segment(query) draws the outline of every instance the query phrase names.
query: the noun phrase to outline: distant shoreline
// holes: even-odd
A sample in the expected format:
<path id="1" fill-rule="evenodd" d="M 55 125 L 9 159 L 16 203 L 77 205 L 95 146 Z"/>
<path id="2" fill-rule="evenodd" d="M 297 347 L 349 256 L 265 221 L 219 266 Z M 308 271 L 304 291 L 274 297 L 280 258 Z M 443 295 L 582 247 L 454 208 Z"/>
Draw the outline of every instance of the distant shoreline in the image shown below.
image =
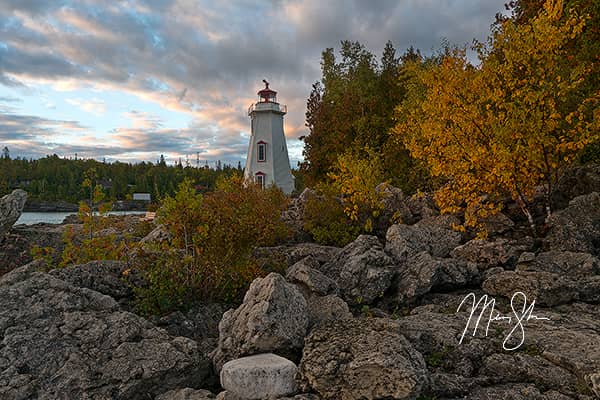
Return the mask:
<path id="1" fill-rule="evenodd" d="M 78 204 L 71 203 L 64 201 L 51 201 L 29 200 L 29 198 L 24 207 L 23 212 L 46 212 L 50 213 L 55 212 L 64 212 L 75 213 L 80 209 Z M 136 211 L 143 212 L 148 210 L 149 203 L 144 201 L 123 201 L 121 200 L 113 202 L 113 211 L 133 212 Z"/>

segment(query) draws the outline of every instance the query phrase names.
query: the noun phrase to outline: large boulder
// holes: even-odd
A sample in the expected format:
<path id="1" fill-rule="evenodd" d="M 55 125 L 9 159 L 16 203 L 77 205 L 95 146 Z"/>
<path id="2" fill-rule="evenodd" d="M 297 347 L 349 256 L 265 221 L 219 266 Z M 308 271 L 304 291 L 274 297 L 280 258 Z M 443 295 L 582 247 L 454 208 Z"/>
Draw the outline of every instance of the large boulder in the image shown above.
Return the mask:
<path id="1" fill-rule="evenodd" d="M 122 311 L 114 298 L 90 289 L 79 287 L 46 273 L 36 271 L 35 265 L 28 265 L 15 270 L 0 279 L 0 335 L 3 339 L 0 348 L 0 398 L 19 399 L 97 398 L 146 399 L 178 387 L 198 388 L 208 383 L 212 373 L 210 361 L 199 353 L 196 342 L 182 337 L 173 337 L 137 315 Z"/>
<path id="2" fill-rule="evenodd" d="M 422 356 L 401 333 L 399 325 L 391 320 L 370 318 L 341 320 L 315 329 L 307 338 L 300 366 L 300 382 L 303 390 L 316 392 L 324 399 L 362 400 L 381 399 L 415 399 L 427 384 L 428 376 L 424 360 Z"/>
<path id="3" fill-rule="evenodd" d="M 224 363 L 230 360 L 249 355 L 271 352 L 281 355 L 287 358 L 296 358 L 302 348 L 304 336 L 306 335 L 309 321 L 307 303 L 304 297 L 296 286 L 287 282 L 280 274 L 272 273 L 265 277 L 255 279 L 246 294 L 243 303 L 236 309 L 227 311 L 219 324 L 219 345 L 213 355 L 213 362 L 219 371 Z"/>
<path id="4" fill-rule="evenodd" d="M 600 195 L 597 191 L 586 195 L 579 196 L 570 201 L 568 207 L 552 215 L 549 220 L 549 230 L 544 241 L 544 246 L 547 250 L 581 252 L 600 256 Z"/>
<path id="5" fill-rule="evenodd" d="M 356 240 L 345 246 L 339 254 L 321 267 L 321 272 L 336 282 L 340 291 L 340 296 L 350 305 L 362 304 L 370 304 L 376 299 L 383 296 L 384 292 L 390 287 L 395 269 L 394 260 L 387 255 L 377 237 L 368 235 L 360 235 Z"/>
<path id="6" fill-rule="evenodd" d="M 421 252 L 409 258 L 399 269 L 398 275 L 395 282 L 394 291 L 395 300 L 400 303 L 408 303 L 412 302 L 421 296 L 433 290 L 444 291 L 461 288 L 478 282 L 479 276 L 479 271 L 477 265 L 471 262 L 447 258 L 440 258 L 434 257 L 426 252 Z"/>
<path id="7" fill-rule="evenodd" d="M 416 225 L 412 225 L 396 224 L 391 226 L 386 233 L 386 250 L 395 257 L 398 261 L 403 262 L 420 252 L 425 251 L 436 257 L 447 257 L 453 249 L 460 245 L 461 239 L 461 234 L 452 229 L 452 224 L 460 222 L 451 216 L 440 216 L 419 221 Z"/>
<path id="8" fill-rule="evenodd" d="M 0 198 L 0 239 L 2 239 L 20 217 L 27 198 L 27 193 L 21 189 L 17 189 L 11 193 Z"/>
<path id="9" fill-rule="evenodd" d="M 283 396 L 293 395 L 297 389 L 295 379 L 297 368 L 293 362 L 284 358 L 271 353 L 259 354 L 238 359 L 232 360 L 223 365 L 220 374 L 221 386 L 231 394 L 235 395 L 242 400 L 254 400 L 271 399 Z"/>

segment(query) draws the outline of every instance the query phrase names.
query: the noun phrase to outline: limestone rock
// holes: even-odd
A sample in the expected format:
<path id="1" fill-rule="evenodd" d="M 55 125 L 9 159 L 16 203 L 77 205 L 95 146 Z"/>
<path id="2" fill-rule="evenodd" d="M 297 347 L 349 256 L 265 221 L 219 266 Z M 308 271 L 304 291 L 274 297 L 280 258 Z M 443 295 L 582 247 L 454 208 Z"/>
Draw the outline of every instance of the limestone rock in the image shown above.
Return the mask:
<path id="1" fill-rule="evenodd" d="M 598 256 L 600 255 L 600 195 L 597 191 L 589 194 L 577 197 L 570 201 L 568 207 L 552 215 L 549 221 L 550 228 L 544 240 L 544 245 L 547 250 L 580 252 L 592 254 Z"/>
<path id="2" fill-rule="evenodd" d="M 221 303 L 211 303 L 195 305 L 185 312 L 177 311 L 171 313 L 163 316 L 149 317 L 150 321 L 155 325 L 164 329 L 170 334 L 174 336 L 181 336 L 190 338 L 199 342 L 207 338 L 218 338 L 219 334 L 218 329 L 218 325 L 224 313 L 231 308 L 229 304 Z"/>
<path id="3" fill-rule="evenodd" d="M 567 390 L 565 391 L 574 391 L 577 383 L 577 377 L 568 371 L 552 363 L 538 355 L 531 355 L 519 352 L 512 354 L 494 354 L 488 357 L 483 360 L 483 366 L 479 373 L 489 376 L 492 382 L 498 383 L 525 382 L 533 383 L 538 387 Z"/>
<path id="4" fill-rule="evenodd" d="M 552 194 L 552 204 L 555 209 L 559 210 L 567 207 L 570 200 L 578 196 L 585 195 L 594 192 L 600 192 L 600 165 L 588 165 L 571 168 L 566 171 L 557 183 Z"/>
<path id="5" fill-rule="evenodd" d="M 297 371 L 296 365 L 291 361 L 271 353 L 259 354 L 232 360 L 224 364 L 220 372 L 221 386 L 229 392 L 241 399 L 248 400 L 259 400 L 291 395 L 296 392 L 296 385 L 295 378 Z"/>
<path id="6" fill-rule="evenodd" d="M 319 295 L 338 294 L 339 290 L 337 283 L 332 279 L 322 273 L 318 270 L 319 266 L 319 262 L 312 256 L 308 256 L 294 264 L 293 266 L 289 268 L 286 274 L 286 279 L 291 282 L 302 285 L 311 292 Z"/>
<path id="7" fill-rule="evenodd" d="M 124 301 L 131 300 L 133 295 L 131 288 L 123 281 L 123 273 L 127 268 L 126 263 L 118 261 L 105 260 L 101 261 L 94 261 L 79 265 L 75 265 L 64 268 L 52 270 L 48 273 L 55 277 L 71 284 L 77 287 L 87 288 L 109 296 L 118 301 Z"/>
<path id="8" fill-rule="evenodd" d="M 551 251 L 541 253 L 529 259 L 520 259 L 516 268 L 517 271 L 533 271 L 554 273 L 578 278 L 587 277 L 594 275 L 600 275 L 600 260 L 596 257 L 588 253 L 581 253 L 565 251 Z"/>
<path id="9" fill-rule="evenodd" d="M 535 300 L 538 305 L 553 306 L 568 303 L 576 299 L 578 290 L 577 285 L 573 280 L 555 273 L 543 272 L 524 272 L 504 271 L 488 277 L 483 283 L 482 287 L 486 293 L 496 296 L 497 295 L 503 296 L 510 299 L 517 291 L 523 292 L 527 296 L 528 302 Z"/>
<path id="10" fill-rule="evenodd" d="M 169 391 L 160 395 L 155 398 L 155 400 L 210 400 L 215 399 L 215 395 L 208 390 L 198 389 L 184 388 L 186 389 L 178 389 Z"/>
<path id="11" fill-rule="evenodd" d="M 433 257 L 428 252 L 423 252 L 411 257 L 400 267 L 394 288 L 395 298 L 398 302 L 411 302 L 420 296 L 433 290 L 447 290 L 460 288 L 478 281 L 479 276 L 479 272 L 476 264 L 460 260 L 450 259 L 445 259 Z"/>
<path id="12" fill-rule="evenodd" d="M 386 233 L 386 250 L 395 257 L 398 261 L 403 262 L 410 257 L 415 255 L 420 252 L 425 251 L 436 257 L 447 257 L 453 249 L 459 245 L 461 240 L 461 234 L 451 229 L 450 219 L 443 216 L 424 220 L 414 225 L 410 225 L 396 224 L 391 226 Z"/>
<path id="13" fill-rule="evenodd" d="M 453 249 L 450 253 L 451 257 L 479 264 L 482 269 L 486 269 L 499 266 L 508 267 L 512 267 L 517 261 L 521 253 L 525 252 L 531 248 L 531 244 L 518 244 L 505 239 L 500 238 L 493 241 L 478 239 L 474 239 Z"/>
<path id="14" fill-rule="evenodd" d="M 300 379 L 303 390 L 316 392 L 324 399 L 364 400 L 389 398 L 398 399 L 415 399 L 427 383 L 428 375 L 423 357 L 402 334 L 398 324 L 390 319 L 343 319 L 317 328 L 307 337 L 300 368 Z"/>
<path id="15" fill-rule="evenodd" d="M 38 272 L 26 265 L 0 278 L 0 335 L 3 339 L 0 349 L 0 398 L 35 398 L 41 400 L 63 398 L 94 398 L 145 399 L 179 387 L 199 387 L 207 381 L 212 373 L 209 360 L 199 353 L 195 342 L 181 337 L 173 338 L 141 317 L 121 310 L 113 298 L 90 289 L 78 287 L 46 273 Z"/>
<path id="16" fill-rule="evenodd" d="M 11 193 L 0 198 L 0 239 L 2 239 L 20 217 L 27 198 L 27 193 L 21 189 L 17 189 Z"/>
<path id="17" fill-rule="evenodd" d="M 260 353 L 271 352 L 292 358 L 299 352 L 302 347 L 309 323 L 307 302 L 296 286 L 285 281 L 283 277 L 275 272 L 264 277 L 255 279 L 246 294 L 243 302 L 237 309 L 227 311 L 219 324 L 219 345 L 213 356 L 213 361 L 218 370 L 229 360 Z"/>
<path id="18" fill-rule="evenodd" d="M 316 296 L 318 295 L 309 295 L 307 299 L 309 319 L 309 329 L 333 320 L 352 318 L 352 316 L 347 303 L 336 295 Z"/>
<path id="19" fill-rule="evenodd" d="M 321 272 L 336 282 L 340 290 L 340 296 L 349 304 L 370 304 L 377 298 L 382 296 L 391 284 L 395 269 L 394 262 L 385 252 L 377 237 L 366 235 L 360 235 L 356 240 L 345 246 L 337 256 L 321 267 Z"/>

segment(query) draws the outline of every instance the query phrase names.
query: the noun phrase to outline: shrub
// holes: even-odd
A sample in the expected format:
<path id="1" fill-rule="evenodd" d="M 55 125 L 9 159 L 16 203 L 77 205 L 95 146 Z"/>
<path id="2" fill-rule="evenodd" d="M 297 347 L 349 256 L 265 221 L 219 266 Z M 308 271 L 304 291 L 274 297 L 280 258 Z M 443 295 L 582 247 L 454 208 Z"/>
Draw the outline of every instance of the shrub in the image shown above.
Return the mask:
<path id="1" fill-rule="evenodd" d="M 251 254 L 256 246 L 271 246 L 289 235 L 289 230 L 281 219 L 281 213 L 287 205 L 287 198 L 279 189 L 272 187 L 264 190 L 255 185 L 243 186 L 241 176 L 236 175 L 217 184 L 217 191 L 203 195 L 196 194 L 191 181 L 186 180 L 180 186 L 174 197 L 166 197 L 158 214 L 159 221 L 173 236 L 172 241 L 137 257 L 147 285 L 136 289 L 139 310 L 148 313 L 162 313 L 178 309 L 184 309 L 192 303 L 207 301 L 238 301 L 254 278 L 264 275 Z"/>
<path id="2" fill-rule="evenodd" d="M 304 228 L 312 237 L 315 242 L 324 245 L 332 245 L 342 247 L 354 240 L 361 233 L 361 228 L 356 221 L 353 221 L 345 214 L 343 206 L 336 196 L 326 191 L 319 195 L 310 197 L 307 201 L 304 208 Z"/>

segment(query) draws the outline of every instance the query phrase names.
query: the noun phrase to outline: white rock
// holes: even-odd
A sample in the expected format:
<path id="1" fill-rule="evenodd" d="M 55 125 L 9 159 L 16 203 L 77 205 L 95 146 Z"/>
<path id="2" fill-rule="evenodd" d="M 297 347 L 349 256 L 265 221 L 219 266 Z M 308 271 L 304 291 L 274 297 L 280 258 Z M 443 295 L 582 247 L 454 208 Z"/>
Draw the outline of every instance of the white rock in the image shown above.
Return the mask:
<path id="1" fill-rule="evenodd" d="M 221 386 L 228 391 L 241 399 L 247 400 L 270 399 L 290 395 L 296 392 L 296 386 L 295 379 L 297 368 L 293 362 L 284 358 L 271 353 L 250 356 L 237 359 L 225 363 L 220 374 Z"/>

